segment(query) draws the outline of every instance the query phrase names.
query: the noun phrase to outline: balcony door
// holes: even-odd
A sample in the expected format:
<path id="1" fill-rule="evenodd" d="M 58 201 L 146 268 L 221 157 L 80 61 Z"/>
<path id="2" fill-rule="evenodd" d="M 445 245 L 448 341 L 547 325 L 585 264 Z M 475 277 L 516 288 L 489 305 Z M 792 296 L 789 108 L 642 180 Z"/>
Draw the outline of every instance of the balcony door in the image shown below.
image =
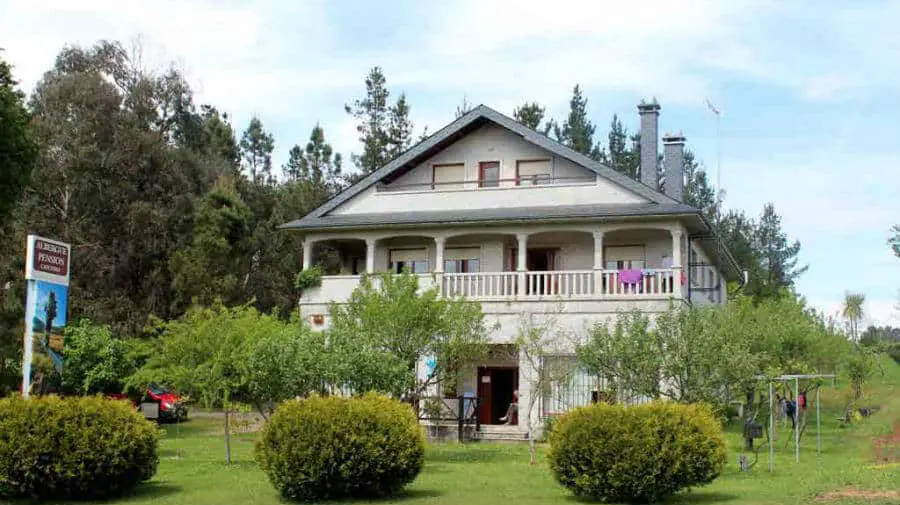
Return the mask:
<path id="1" fill-rule="evenodd" d="M 558 250 L 556 249 L 540 248 L 528 248 L 526 254 L 526 269 L 529 271 L 549 271 L 556 270 L 556 262 Z"/>

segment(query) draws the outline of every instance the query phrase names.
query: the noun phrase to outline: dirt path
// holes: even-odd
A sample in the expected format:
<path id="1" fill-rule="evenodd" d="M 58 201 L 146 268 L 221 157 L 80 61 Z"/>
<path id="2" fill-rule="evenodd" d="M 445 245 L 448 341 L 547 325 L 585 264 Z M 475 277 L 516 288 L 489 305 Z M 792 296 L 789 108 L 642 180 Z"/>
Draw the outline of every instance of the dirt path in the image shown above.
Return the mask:
<path id="1" fill-rule="evenodd" d="M 896 421 L 892 433 L 875 439 L 874 442 L 874 455 L 876 464 L 886 464 L 900 461 L 900 421 Z"/>

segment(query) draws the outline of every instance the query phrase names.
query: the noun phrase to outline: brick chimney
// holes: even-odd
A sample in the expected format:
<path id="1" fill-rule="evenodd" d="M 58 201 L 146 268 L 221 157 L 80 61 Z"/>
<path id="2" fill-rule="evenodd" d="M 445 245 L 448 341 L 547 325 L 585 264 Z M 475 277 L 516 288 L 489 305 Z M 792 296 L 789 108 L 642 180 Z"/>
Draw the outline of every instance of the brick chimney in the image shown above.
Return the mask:
<path id="1" fill-rule="evenodd" d="M 685 138 L 682 134 L 672 135 L 667 133 L 662 139 L 664 148 L 664 164 L 665 170 L 664 193 L 670 197 L 680 202 L 684 201 L 684 150 Z"/>
<path id="2" fill-rule="evenodd" d="M 655 190 L 659 190 L 658 179 L 658 121 L 660 106 L 654 98 L 650 104 L 642 100 L 638 107 L 640 118 L 640 181 Z"/>

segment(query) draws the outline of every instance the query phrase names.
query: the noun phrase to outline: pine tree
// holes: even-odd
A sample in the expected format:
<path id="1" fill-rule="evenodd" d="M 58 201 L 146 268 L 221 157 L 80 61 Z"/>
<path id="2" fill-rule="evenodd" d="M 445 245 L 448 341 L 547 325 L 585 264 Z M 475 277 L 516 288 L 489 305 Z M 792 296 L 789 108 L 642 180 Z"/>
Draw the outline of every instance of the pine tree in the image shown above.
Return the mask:
<path id="1" fill-rule="evenodd" d="M 380 67 L 373 67 L 365 79 L 366 91 L 365 98 L 355 100 L 352 105 L 345 105 L 345 111 L 360 121 L 356 129 L 360 135 L 359 139 L 363 146 L 363 152 L 359 154 L 353 154 L 351 159 L 363 176 L 373 172 L 385 164 L 388 158 L 388 145 L 387 127 L 390 115 L 388 104 L 389 93 L 384 75 Z"/>
<path id="2" fill-rule="evenodd" d="M 689 150 L 685 150 L 684 155 L 684 170 L 686 183 L 684 195 L 684 202 L 689 205 L 703 211 L 704 215 L 711 221 L 715 221 L 716 205 L 715 189 L 710 186 L 707 178 L 707 174 L 696 160 L 693 152 Z"/>
<path id="3" fill-rule="evenodd" d="M 274 137 L 265 131 L 261 121 L 258 117 L 254 116 L 242 136 L 240 144 L 241 153 L 252 182 L 262 182 L 268 184 L 274 183 L 274 178 L 272 174 L 272 165 L 271 156 L 274 149 Z"/>
<path id="4" fill-rule="evenodd" d="M 472 104 L 468 102 L 466 96 L 464 95 L 461 103 L 456 107 L 455 114 L 455 118 L 459 118 L 471 111 L 473 109 Z"/>
<path id="5" fill-rule="evenodd" d="M 609 167 L 634 179 L 639 176 L 640 156 L 640 135 L 630 135 L 627 129 L 614 113 L 611 121 L 607 147 L 599 151 L 598 159 Z"/>
<path id="6" fill-rule="evenodd" d="M 409 106 L 406 99 L 405 93 L 401 93 L 396 103 L 390 108 L 386 136 L 386 162 L 395 158 L 408 149 L 411 143 L 412 137 L 413 124 L 409 118 Z"/>
<path id="7" fill-rule="evenodd" d="M 793 287 L 795 280 L 807 270 L 807 266 L 798 267 L 799 241 L 790 242 L 786 234 L 781 227 L 781 218 L 776 212 L 773 203 L 767 203 L 764 207 L 763 212 L 755 229 L 754 238 L 754 248 L 759 261 L 762 272 L 761 280 L 764 284 L 759 294 L 763 296 L 776 296 L 781 289 Z"/>
<path id="8" fill-rule="evenodd" d="M 900 225 L 894 225 L 892 228 L 892 235 L 889 242 L 894 253 L 897 257 L 900 257 Z"/>
<path id="9" fill-rule="evenodd" d="M 580 86 L 576 85 L 573 90 L 573 95 L 570 101 L 570 111 L 568 117 L 561 127 L 555 127 L 555 135 L 558 141 L 583 154 L 596 157 L 600 153 L 594 143 L 595 126 L 589 120 L 587 116 L 587 100 L 583 95 Z"/>
<path id="10" fill-rule="evenodd" d="M 302 182 L 308 182 L 316 187 L 332 191 L 338 190 L 340 185 L 342 157 L 339 153 L 334 153 L 332 147 L 325 140 L 324 129 L 318 123 L 311 132 L 310 139 L 303 150 L 298 144 L 290 149 L 288 162 L 282 167 L 286 180 Z"/>
<path id="11" fill-rule="evenodd" d="M 548 121 L 541 129 L 541 124 L 545 115 L 545 108 L 541 106 L 536 102 L 527 102 L 513 110 L 513 116 L 516 121 L 531 129 L 542 133 L 547 136 L 553 125 L 553 121 Z"/>

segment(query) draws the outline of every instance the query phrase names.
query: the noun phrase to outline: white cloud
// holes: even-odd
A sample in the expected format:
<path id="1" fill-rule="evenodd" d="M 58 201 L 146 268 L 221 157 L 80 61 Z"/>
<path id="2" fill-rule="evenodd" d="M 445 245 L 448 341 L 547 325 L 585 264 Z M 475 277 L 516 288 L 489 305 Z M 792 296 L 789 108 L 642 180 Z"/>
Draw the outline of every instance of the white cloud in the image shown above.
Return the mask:
<path id="1" fill-rule="evenodd" d="M 829 74 L 825 75 L 817 76 L 808 79 L 804 87 L 803 92 L 804 96 L 809 100 L 815 101 L 828 100 L 833 98 L 850 86 L 848 79 L 844 76 L 836 74 Z"/>

